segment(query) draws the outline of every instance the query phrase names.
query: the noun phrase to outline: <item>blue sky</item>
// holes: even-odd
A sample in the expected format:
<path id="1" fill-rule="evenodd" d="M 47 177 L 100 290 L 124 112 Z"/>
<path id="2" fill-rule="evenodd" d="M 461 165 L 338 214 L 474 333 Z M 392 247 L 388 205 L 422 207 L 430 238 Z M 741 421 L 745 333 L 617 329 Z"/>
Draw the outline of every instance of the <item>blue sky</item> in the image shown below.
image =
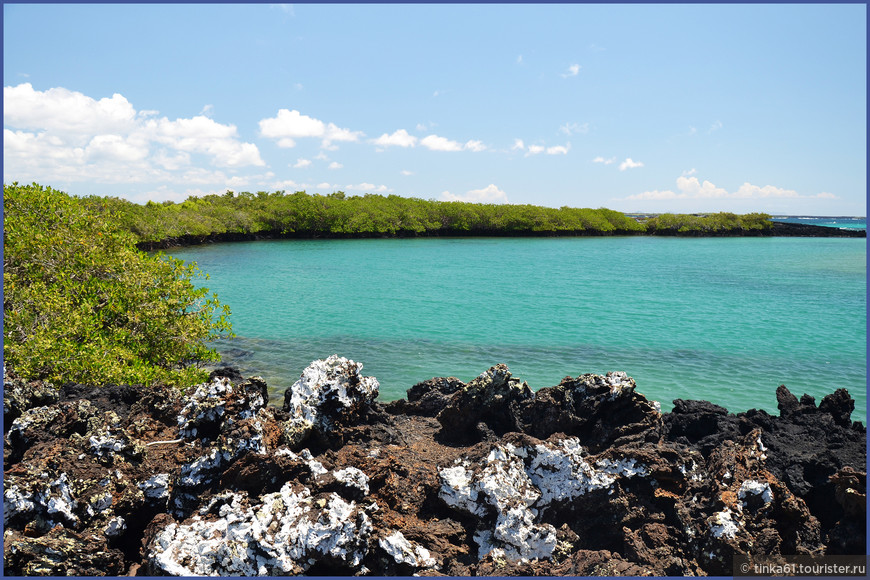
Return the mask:
<path id="1" fill-rule="evenodd" d="M 78 195 L 114 195 L 142 203 L 235 190 L 376 193 L 431 199 L 611 208 L 623 211 L 726 211 L 826 215 L 866 215 L 866 5 L 767 5 L 551 5 L 380 5 L 254 4 L 50 5 L 4 4 L 4 182 L 38 182 Z"/>

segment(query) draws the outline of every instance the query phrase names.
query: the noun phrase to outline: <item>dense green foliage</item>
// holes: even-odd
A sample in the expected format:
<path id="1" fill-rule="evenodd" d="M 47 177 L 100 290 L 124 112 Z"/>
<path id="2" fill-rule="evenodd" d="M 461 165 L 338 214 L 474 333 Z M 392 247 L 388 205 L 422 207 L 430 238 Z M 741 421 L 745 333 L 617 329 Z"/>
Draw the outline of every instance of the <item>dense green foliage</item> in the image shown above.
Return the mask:
<path id="1" fill-rule="evenodd" d="M 149 383 L 160 381 L 185 388 L 208 377 L 197 363 L 219 358 L 216 352 L 206 347 L 206 342 L 229 332 L 228 309 L 204 288 L 196 288 L 192 281 L 202 276 L 196 266 L 162 255 L 150 256 L 136 249 L 134 236 L 117 226 L 119 217 L 93 197 L 86 204 L 61 192 L 35 184 L 27 186 L 4 184 L 4 361 L 22 377 L 47 379 L 58 384 L 70 381 L 91 383 Z"/>
<path id="2" fill-rule="evenodd" d="M 425 235 L 552 235 L 586 233 L 642 233 L 645 228 L 635 220 L 619 212 L 606 209 L 550 208 L 531 205 L 479 204 L 455 201 L 443 202 L 389 195 L 346 196 L 341 192 L 325 195 L 310 195 L 303 192 L 289 194 L 274 192 L 243 193 L 192 197 L 181 203 L 168 202 L 139 205 L 117 198 L 86 198 L 96 205 L 110 204 L 120 216 L 122 226 L 135 234 L 142 241 L 155 241 L 222 234 L 249 234 L 261 232 L 303 236 L 402 236 Z"/>
<path id="3" fill-rule="evenodd" d="M 688 214 L 660 214 L 645 221 L 648 233 L 687 233 L 708 234 L 730 232 L 737 230 L 750 231 L 762 231 L 769 230 L 772 226 L 770 215 L 762 213 L 752 213 L 740 215 L 726 212 L 704 215 Z"/>

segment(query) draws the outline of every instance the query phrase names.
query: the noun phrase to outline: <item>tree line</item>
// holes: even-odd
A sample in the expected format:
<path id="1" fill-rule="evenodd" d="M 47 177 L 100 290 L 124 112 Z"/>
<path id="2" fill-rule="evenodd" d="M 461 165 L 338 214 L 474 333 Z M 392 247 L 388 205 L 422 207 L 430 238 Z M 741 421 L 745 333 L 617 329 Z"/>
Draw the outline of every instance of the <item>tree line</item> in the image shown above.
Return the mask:
<path id="1" fill-rule="evenodd" d="M 671 235 L 761 232 L 771 228 L 770 215 L 757 213 L 749 214 L 718 213 L 706 215 L 664 214 L 640 220 L 615 210 L 563 207 L 557 209 L 527 204 L 486 204 L 455 201 L 437 201 L 391 195 L 348 196 L 341 191 L 326 195 L 310 194 L 300 191 L 289 194 L 282 191 L 249 193 L 228 191 L 222 195 L 191 197 L 180 203 L 169 201 L 138 204 L 116 197 L 87 197 L 82 201 L 99 211 L 109 210 L 119 215 L 119 226 L 134 234 L 142 244 L 203 239 L 218 236 L 265 234 L 293 237 L 343 237 L 473 235 L 619 235 L 646 234 Z"/>

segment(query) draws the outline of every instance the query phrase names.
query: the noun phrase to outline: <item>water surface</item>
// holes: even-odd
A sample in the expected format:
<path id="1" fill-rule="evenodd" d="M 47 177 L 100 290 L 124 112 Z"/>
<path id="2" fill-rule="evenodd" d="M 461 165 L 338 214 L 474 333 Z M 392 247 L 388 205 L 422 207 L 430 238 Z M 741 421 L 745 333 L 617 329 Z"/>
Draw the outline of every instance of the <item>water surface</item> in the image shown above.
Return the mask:
<path id="1" fill-rule="evenodd" d="M 215 244 L 172 251 L 175 256 L 195 261 L 212 277 L 206 284 L 231 308 L 236 340 L 219 342 L 225 361 L 268 380 L 277 401 L 310 361 L 337 353 L 365 363 L 364 373 L 379 378 L 382 400 L 401 398 L 412 384 L 436 376 L 456 376 L 466 382 L 500 361 L 535 389 L 556 384 L 565 376 L 621 370 L 636 378 L 638 390 L 669 409 L 674 398 L 708 399 L 734 412 L 758 407 L 776 413 L 775 388 L 784 383 L 797 395 L 808 393 L 817 399 L 842 386 L 856 399 L 855 420 L 866 418 L 866 247 L 864 239 L 808 238 L 729 238 L 585 237 L 577 238 L 458 238 L 274 241 Z"/>

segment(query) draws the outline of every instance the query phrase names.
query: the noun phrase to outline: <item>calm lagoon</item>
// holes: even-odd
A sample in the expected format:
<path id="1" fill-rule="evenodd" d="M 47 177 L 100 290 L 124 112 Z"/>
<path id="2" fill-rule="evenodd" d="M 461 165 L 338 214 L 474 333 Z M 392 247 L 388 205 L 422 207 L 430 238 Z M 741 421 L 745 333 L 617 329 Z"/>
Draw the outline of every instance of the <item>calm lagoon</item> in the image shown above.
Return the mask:
<path id="1" fill-rule="evenodd" d="M 638 237 L 291 240 L 215 244 L 171 250 L 172 256 L 195 261 L 211 278 L 204 283 L 231 307 L 236 339 L 217 342 L 225 363 L 240 367 L 244 375 L 259 374 L 268 381 L 276 404 L 310 361 L 336 353 L 364 363 L 364 374 L 379 378 L 382 400 L 401 398 L 414 383 L 436 376 L 454 376 L 467 381 L 500 362 L 535 389 L 555 385 L 565 376 L 621 370 L 635 378 L 639 391 L 669 409 L 674 398 L 710 400 L 735 412 L 757 407 L 776 413 L 775 387 L 783 383 L 799 397 L 805 392 L 819 400 L 837 388 L 846 387 L 857 403 L 853 419 L 866 421 L 866 240 L 826 238 L 670 238 Z"/>

